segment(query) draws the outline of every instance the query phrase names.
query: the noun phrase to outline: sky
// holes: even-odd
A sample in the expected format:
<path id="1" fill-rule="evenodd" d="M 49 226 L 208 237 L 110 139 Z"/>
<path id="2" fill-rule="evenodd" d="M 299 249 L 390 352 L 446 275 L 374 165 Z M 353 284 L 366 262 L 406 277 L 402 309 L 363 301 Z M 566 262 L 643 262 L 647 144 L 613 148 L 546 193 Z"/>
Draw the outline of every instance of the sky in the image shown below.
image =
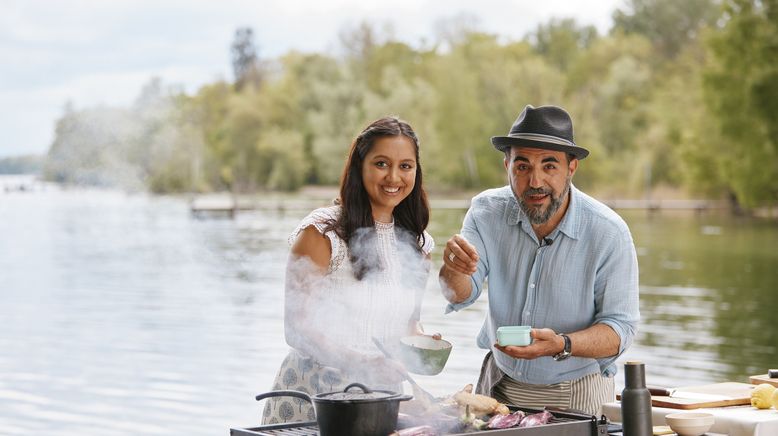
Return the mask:
<path id="1" fill-rule="evenodd" d="M 579 0 L 396 0 L 390 1 L 350 0 L 0 0 L 0 157 L 46 153 L 53 139 L 55 123 L 68 101 L 76 108 L 129 105 L 152 77 L 160 77 L 165 85 L 181 87 L 192 94 L 201 86 L 220 79 L 231 80 L 230 47 L 236 27 L 253 27 L 260 58 L 275 58 L 292 50 L 338 54 L 340 33 L 364 21 L 380 27 L 390 26 L 396 38 L 415 46 L 433 40 L 438 22 L 463 15 L 475 18 L 478 30 L 498 35 L 505 40 L 517 40 L 552 18 L 575 18 L 580 25 L 595 25 L 602 34 L 610 28 L 612 11 L 623 4 L 622 0 L 583 1 Z"/>

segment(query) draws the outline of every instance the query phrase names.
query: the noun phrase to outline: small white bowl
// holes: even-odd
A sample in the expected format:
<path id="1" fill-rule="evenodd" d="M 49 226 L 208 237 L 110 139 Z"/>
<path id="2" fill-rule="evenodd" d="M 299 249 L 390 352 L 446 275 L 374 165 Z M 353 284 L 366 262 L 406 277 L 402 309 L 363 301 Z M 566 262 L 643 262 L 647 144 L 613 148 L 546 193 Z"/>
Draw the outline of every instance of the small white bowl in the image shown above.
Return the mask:
<path id="1" fill-rule="evenodd" d="M 675 413 L 666 415 L 665 420 L 672 430 L 680 436 L 699 436 L 704 434 L 711 428 L 715 421 L 714 416 L 708 413 L 694 412 L 688 413 Z"/>

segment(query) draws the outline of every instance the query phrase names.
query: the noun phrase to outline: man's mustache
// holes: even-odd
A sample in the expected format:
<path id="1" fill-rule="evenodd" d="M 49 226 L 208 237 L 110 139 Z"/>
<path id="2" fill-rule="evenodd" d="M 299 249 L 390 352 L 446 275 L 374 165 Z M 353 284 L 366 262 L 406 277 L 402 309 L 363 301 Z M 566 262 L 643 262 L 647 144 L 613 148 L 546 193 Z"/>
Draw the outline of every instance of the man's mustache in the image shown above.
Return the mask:
<path id="1" fill-rule="evenodd" d="M 546 188 L 528 188 L 523 192 L 522 196 L 525 197 L 533 195 L 552 195 L 553 193 L 554 192 L 550 189 Z"/>

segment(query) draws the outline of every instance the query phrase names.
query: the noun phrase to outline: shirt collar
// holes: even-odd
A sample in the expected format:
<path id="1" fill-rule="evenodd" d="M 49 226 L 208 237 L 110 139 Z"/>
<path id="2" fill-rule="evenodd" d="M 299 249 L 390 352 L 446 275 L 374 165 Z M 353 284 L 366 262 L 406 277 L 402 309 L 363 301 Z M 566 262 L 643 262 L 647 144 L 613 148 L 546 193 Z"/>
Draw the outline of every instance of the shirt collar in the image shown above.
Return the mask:
<path id="1" fill-rule="evenodd" d="M 571 184 L 569 195 L 570 199 L 566 213 L 557 227 L 558 230 L 573 239 L 578 239 L 578 235 L 580 226 L 579 226 L 581 214 L 580 197 L 581 193 L 575 186 Z"/>
<path id="2" fill-rule="evenodd" d="M 555 235 L 560 232 L 573 239 L 578 239 L 580 216 L 580 211 L 579 198 L 581 193 L 575 186 L 571 184 L 569 195 L 570 195 L 570 201 L 566 212 L 556 229 L 550 235 Z M 527 216 L 519 206 L 511 187 L 511 198 L 510 207 L 507 216 L 507 225 L 514 225 L 521 224 L 522 228 L 530 235 L 535 235 Z"/>

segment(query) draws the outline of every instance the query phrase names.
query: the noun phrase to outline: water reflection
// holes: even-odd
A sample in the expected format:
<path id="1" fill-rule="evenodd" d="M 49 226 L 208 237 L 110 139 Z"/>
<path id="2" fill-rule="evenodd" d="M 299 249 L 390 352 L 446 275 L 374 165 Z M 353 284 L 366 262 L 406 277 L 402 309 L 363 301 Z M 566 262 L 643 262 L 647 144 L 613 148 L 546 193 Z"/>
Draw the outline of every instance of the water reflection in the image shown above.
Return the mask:
<path id="1" fill-rule="evenodd" d="M 778 295 L 775 291 L 778 286 L 778 255 L 773 248 L 778 241 L 778 226 L 769 222 L 717 215 L 682 215 L 666 213 L 653 219 L 633 213 L 624 215 L 633 230 L 636 243 L 640 248 L 641 288 L 641 310 L 644 320 L 635 353 L 645 357 L 651 371 L 660 379 L 679 384 L 733 380 L 746 382 L 749 375 L 765 373 L 768 368 L 775 366 L 778 347 Z"/>
<path id="2" fill-rule="evenodd" d="M 258 424 L 260 408 L 252 396 L 270 388 L 274 374 L 287 351 L 282 329 L 284 269 L 288 250 L 286 236 L 308 210 L 242 212 L 234 219 L 191 219 L 185 199 L 101 192 L 44 190 L 30 193 L 0 193 L 0 317 L 5 328 L 0 329 L 0 427 L 2 434 L 42 434 L 56 427 L 58 434 L 169 434 L 171 430 L 193 434 L 223 434 L 228 427 Z M 640 259 L 642 324 L 636 343 L 621 360 L 636 359 L 646 361 L 649 383 L 673 386 L 733 380 L 740 381 L 775 366 L 778 353 L 778 274 L 778 225 L 709 215 L 698 215 L 624 213 L 633 231 Z M 422 314 L 428 332 L 440 332 L 455 345 L 448 364 L 438 377 L 417 377 L 433 394 L 444 395 L 475 381 L 484 351 L 475 347 L 475 337 L 483 321 L 486 299 L 459 313 L 445 316 L 435 274 L 446 238 L 459 230 L 464 210 L 434 210 L 430 230 L 438 243 Z"/>

